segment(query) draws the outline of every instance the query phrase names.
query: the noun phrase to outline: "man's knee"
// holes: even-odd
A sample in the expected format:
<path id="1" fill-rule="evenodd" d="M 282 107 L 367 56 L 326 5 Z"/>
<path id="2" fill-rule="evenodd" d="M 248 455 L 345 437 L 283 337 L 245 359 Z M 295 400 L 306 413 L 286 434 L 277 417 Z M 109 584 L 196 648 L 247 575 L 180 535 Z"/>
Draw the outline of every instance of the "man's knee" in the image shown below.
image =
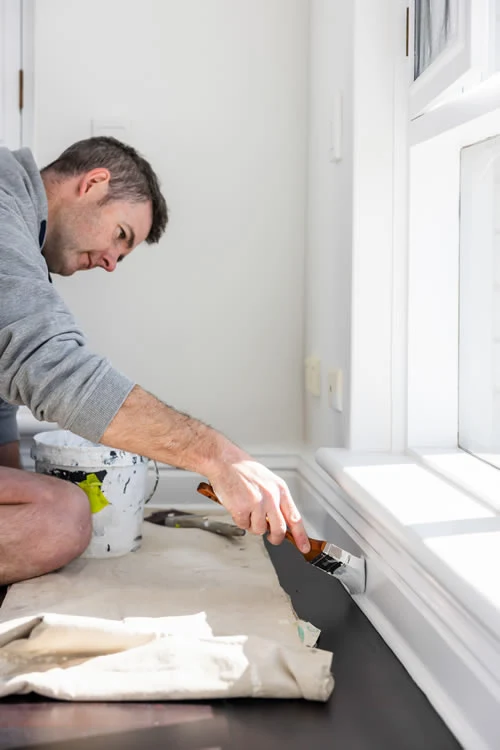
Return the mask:
<path id="1" fill-rule="evenodd" d="M 37 506 L 42 513 L 44 508 L 51 508 L 51 523 L 46 529 L 51 543 L 44 546 L 40 553 L 53 569 L 64 566 L 83 553 L 90 543 L 92 528 L 90 506 L 88 498 L 84 491 L 75 485 L 58 479 L 56 485 L 47 487 L 45 491 L 50 496 L 38 499 Z"/>
<path id="2" fill-rule="evenodd" d="M 68 544 L 69 553 L 75 552 L 74 557 L 80 555 L 88 546 L 90 542 L 92 531 L 92 525 L 90 505 L 88 497 L 82 489 L 67 482 L 68 486 L 66 490 L 68 493 L 67 502 L 71 510 L 69 514 L 68 529 L 69 536 L 72 537 Z"/>
<path id="3" fill-rule="evenodd" d="M 90 507 L 87 495 L 77 485 L 52 477 L 0 467 L 0 584 L 7 584 L 48 573 L 64 566 L 83 553 L 90 542 L 92 525 Z"/>

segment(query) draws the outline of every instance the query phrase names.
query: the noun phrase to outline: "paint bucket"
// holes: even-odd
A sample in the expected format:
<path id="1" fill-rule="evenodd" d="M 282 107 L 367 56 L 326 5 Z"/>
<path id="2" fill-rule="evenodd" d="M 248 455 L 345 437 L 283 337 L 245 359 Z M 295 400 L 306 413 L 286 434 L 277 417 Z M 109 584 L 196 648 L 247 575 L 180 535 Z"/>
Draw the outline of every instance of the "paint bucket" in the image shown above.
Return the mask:
<path id="1" fill-rule="evenodd" d="M 35 461 L 35 472 L 52 476 L 75 483 L 85 491 L 89 499 L 92 515 L 92 539 L 82 557 L 89 558 L 119 557 L 138 549 L 141 544 L 144 507 L 155 492 L 158 482 L 158 469 L 156 465 L 156 482 L 148 498 L 146 490 L 149 460 L 145 457 L 91 442 L 66 430 L 55 430 L 36 434 L 31 454 Z"/>

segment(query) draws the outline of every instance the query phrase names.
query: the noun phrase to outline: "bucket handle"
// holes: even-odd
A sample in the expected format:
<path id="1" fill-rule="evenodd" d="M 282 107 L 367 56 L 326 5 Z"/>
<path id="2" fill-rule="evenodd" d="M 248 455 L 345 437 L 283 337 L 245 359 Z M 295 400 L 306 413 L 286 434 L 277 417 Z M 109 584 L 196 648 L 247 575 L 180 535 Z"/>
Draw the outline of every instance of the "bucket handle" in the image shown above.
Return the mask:
<path id="1" fill-rule="evenodd" d="M 155 480 L 153 488 L 149 495 L 145 500 L 145 504 L 148 504 L 154 495 L 157 489 L 160 477 L 159 473 L 159 469 L 156 460 L 152 460 L 155 468 Z"/>

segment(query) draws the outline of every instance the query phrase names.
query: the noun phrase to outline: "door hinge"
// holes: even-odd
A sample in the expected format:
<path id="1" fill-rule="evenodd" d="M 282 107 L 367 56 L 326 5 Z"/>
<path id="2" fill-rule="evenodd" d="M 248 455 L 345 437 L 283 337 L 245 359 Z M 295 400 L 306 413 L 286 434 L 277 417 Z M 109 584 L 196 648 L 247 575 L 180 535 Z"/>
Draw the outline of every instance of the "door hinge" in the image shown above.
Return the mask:
<path id="1" fill-rule="evenodd" d="M 410 9 L 408 6 L 406 9 L 406 47 L 405 45 L 406 51 L 406 57 L 409 57 L 409 44 L 410 22 Z"/>
<path id="2" fill-rule="evenodd" d="M 19 71 L 19 110 L 22 111 L 24 106 L 24 72 L 21 68 Z"/>

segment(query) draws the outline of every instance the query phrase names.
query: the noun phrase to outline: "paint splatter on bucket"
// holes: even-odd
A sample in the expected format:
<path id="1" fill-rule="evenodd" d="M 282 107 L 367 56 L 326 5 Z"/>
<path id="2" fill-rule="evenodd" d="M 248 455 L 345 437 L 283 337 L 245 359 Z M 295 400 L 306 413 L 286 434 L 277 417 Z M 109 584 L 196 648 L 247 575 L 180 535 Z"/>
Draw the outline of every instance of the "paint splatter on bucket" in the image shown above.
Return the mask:
<path id="1" fill-rule="evenodd" d="M 66 430 L 56 430 L 35 434 L 32 452 L 36 473 L 47 474 L 77 484 L 88 496 L 91 509 L 93 530 L 90 545 L 81 557 L 101 558 L 122 556 L 139 548 L 141 544 L 144 507 L 156 489 L 156 484 L 150 496 L 146 497 L 146 489 L 149 461 L 145 457 L 90 442 Z"/>

